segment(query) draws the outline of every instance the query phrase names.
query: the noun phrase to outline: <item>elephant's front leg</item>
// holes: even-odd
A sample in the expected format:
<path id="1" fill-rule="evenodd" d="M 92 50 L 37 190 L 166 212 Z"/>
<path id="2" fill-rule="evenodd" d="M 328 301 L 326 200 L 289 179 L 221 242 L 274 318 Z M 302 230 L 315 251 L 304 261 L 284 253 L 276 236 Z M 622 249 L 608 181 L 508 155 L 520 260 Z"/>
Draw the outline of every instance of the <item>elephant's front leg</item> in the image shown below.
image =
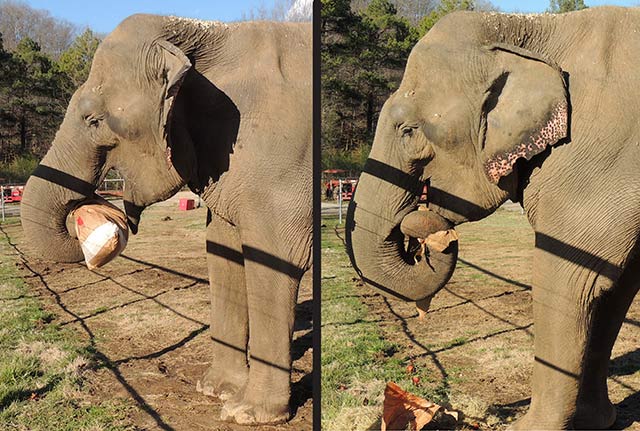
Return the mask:
<path id="1" fill-rule="evenodd" d="M 207 228 L 207 259 L 209 271 L 211 294 L 211 326 L 210 331 L 213 342 L 213 361 L 202 380 L 198 385 L 198 389 L 207 395 L 216 396 L 224 400 L 234 395 L 244 387 L 249 374 L 247 358 L 248 328 L 247 295 L 245 280 L 244 260 L 242 256 L 242 248 L 236 227 L 214 215 Z"/>
<path id="2" fill-rule="evenodd" d="M 224 405 L 221 416 L 225 420 L 232 419 L 241 424 L 253 424 L 280 423 L 289 419 L 290 414 L 289 400 L 290 396 L 291 349 L 294 319 L 294 308 L 301 274 L 292 274 L 291 265 L 261 250 L 245 248 L 245 262 L 248 292 L 250 339 L 249 343 L 250 359 L 250 367 L 249 378 L 245 388 Z"/>
<path id="3" fill-rule="evenodd" d="M 611 352 L 620 329 L 629 308 L 640 287 L 640 256 L 636 256 L 634 260 L 628 263 L 625 270 L 614 289 L 602 295 L 593 318 L 592 328 L 590 332 L 589 345 L 574 421 L 574 428 L 579 429 L 606 429 L 614 424 L 616 416 L 615 408 L 609 399 L 607 381 Z"/>
<path id="4" fill-rule="evenodd" d="M 585 368 L 589 344 L 589 334 L 594 316 L 602 305 L 597 298 L 605 291 L 610 289 L 613 283 L 610 279 L 583 265 L 571 260 L 575 258 L 538 243 L 534 255 L 533 307 L 535 338 L 535 353 L 532 383 L 532 397 L 529 412 L 514 424 L 513 429 L 519 430 L 546 429 L 560 430 L 573 428 L 579 392 Z"/>

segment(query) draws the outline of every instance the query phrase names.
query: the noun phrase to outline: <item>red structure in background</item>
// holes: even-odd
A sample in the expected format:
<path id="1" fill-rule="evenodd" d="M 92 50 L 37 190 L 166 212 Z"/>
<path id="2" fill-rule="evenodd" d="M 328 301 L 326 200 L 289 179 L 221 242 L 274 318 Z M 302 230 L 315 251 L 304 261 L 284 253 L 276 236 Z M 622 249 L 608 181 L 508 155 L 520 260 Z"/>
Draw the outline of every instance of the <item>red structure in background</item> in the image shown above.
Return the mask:
<path id="1" fill-rule="evenodd" d="M 346 175 L 349 174 L 353 175 L 353 172 L 349 172 L 341 169 L 328 169 L 323 171 L 323 182 L 325 193 L 325 200 L 338 199 L 337 193 L 339 192 L 340 182 L 342 182 L 342 200 L 345 201 L 351 200 L 357 184 L 358 179 L 353 176 Z"/>
<path id="2" fill-rule="evenodd" d="M 193 210 L 195 208 L 195 204 L 194 199 L 182 198 L 180 199 L 179 200 L 179 209 L 183 211 Z"/>
<path id="3" fill-rule="evenodd" d="M 3 192 L 3 197 L 4 203 L 21 202 L 24 186 L 5 186 Z"/>

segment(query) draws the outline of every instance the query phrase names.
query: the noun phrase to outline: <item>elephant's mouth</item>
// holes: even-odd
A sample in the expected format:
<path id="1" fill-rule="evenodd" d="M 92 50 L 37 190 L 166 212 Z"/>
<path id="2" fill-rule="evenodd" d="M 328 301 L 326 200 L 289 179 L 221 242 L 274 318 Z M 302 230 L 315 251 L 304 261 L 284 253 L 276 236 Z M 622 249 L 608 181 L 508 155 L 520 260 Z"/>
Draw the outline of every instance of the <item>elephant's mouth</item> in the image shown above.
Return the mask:
<path id="1" fill-rule="evenodd" d="M 446 251 L 451 243 L 458 240 L 457 232 L 453 228 L 453 223 L 425 207 L 420 206 L 415 210 L 403 217 L 401 222 L 392 232 L 392 236 L 396 236 L 395 241 L 402 241 L 404 251 L 402 254 L 404 260 L 410 264 L 417 264 L 424 260 L 428 261 L 429 251 L 443 252 Z"/>

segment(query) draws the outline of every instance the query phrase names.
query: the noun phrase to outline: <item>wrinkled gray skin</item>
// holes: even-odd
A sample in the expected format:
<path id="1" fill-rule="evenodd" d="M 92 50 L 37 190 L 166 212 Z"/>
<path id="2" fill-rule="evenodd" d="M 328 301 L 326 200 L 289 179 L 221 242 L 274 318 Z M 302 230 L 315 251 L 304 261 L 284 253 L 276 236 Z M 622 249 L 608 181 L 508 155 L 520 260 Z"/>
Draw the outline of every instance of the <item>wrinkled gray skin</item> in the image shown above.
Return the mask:
<path id="1" fill-rule="evenodd" d="M 453 225 L 486 217 L 508 199 L 521 202 L 536 235 L 533 286 L 535 349 L 531 404 L 528 413 L 512 427 L 516 429 L 605 429 L 614 423 L 616 413 L 607 393 L 607 371 L 611 350 L 629 306 L 640 285 L 640 264 L 637 251 L 640 231 L 640 181 L 637 174 L 640 163 L 640 31 L 640 10 L 606 7 L 562 15 L 523 16 L 464 12 L 450 15 L 440 21 L 414 48 L 409 58 L 400 88 L 388 99 L 381 112 L 368 166 L 362 174 L 348 221 L 350 232 L 348 247 L 355 265 L 369 284 L 410 300 L 429 298 L 446 283 L 455 264 L 453 254 L 430 253 L 438 265 L 410 264 L 397 227 L 404 217 L 416 208 L 417 196 L 397 180 L 405 174 L 405 183 L 428 180 L 428 207 Z"/>
<path id="2" fill-rule="evenodd" d="M 68 212 L 94 191 L 111 167 L 119 169 L 126 181 L 125 202 L 130 225 L 135 232 L 142 208 L 165 199 L 187 184 L 201 195 L 208 206 L 207 253 L 212 295 L 211 332 L 213 343 L 212 365 L 199 384 L 199 391 L 225 399 L 221 418 L 242 423 L 276 423 L 289 419 L 291 344 L 299 279 L 310 266 L 312 225 L 311 179 L 311 24 L 255 23 L 226 24 L 147 15 L 135 15 L 125 20 L 102 42 L 96 54 L 88 80 L 74 93 L 64 120 L 47 155 L 26 186 L 22 208 L 22 222 L 28 241 L 44 257 L 64 263 L 83 260 L 78 242 L 66 228 Z"/>

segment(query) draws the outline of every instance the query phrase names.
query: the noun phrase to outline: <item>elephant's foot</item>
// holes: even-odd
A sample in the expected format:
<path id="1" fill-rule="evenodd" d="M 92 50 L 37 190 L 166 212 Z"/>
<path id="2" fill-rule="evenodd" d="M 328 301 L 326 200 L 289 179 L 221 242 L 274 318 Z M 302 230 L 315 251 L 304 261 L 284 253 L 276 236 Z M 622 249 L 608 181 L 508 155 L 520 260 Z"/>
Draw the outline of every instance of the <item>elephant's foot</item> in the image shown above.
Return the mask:
<path id="1" fill-rule="evenodd" d="M 509 431 L 520 431 L 543 430 L 563 430 L 572 429 L 570 422 L 570 420 L 554 420 L 549 417 L 549 415 L 536 414 L 530 410 L 530 411 L 520 418 L 507 429 Z"/>
<path id="2" fill-rule="evenodd" d="M 201 380 L 197 381 L 196 390 L 201 393 L 208 396 L 215 396 L 223 400 L 229 399 L 238 393 L 245 384 L 248 378 L 249 371 L 248 367 L 241 367 L 237 370 L 231 370 L 218 363 L 214 363 L 209 368 Z"/>
<path id="3" fill-rule="evenodd" d="M 578 406 L 574 420 L 574 428 L 577 429 L 593 430 L 608 429 L 613 425 L 616 419 L 616 410 L 614 405 L 607 399 L 606 402 L 601 405 L 595 405 L 583 403 L 578 404 Z"/>
<path id="4" fill-rule="evenodd" d="M 265 397 L 260 399 L 254 395 L 246 395 L 247 390 L 242 398 L 240 393 L 225 402 L 222 408 L 220 416 L 221 420 L 228 421 L 234 421 L 239 424 L 245 425 L 268 424 L 279 424 L 288 421 L 291 417 L 288 400 L 278 402 L 276 397 L 274 397 L 269 394 Z M 250 392 L 255 393 L 255 388 Z"/>

